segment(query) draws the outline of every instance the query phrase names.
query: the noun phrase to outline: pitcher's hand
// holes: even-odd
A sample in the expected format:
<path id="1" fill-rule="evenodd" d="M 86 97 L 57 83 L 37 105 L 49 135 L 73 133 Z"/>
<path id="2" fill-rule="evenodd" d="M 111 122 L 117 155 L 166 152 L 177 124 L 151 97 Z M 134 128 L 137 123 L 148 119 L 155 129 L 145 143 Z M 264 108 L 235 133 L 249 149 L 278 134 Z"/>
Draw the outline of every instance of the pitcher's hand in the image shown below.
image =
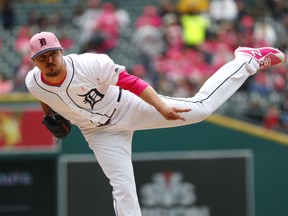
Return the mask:
<path id="1" fill-rule="evenodd" d="M 191 108 L 186 108 L 172 107 L 167 106 L 169 105 L 164 105 L 166 106 L 163 106 L 158 110 L 165 119 L 170 120 L 181 120 L 185 121 L 186 120 L 181 113 L 186 112 L 192 111 L 191 110 Z"/>

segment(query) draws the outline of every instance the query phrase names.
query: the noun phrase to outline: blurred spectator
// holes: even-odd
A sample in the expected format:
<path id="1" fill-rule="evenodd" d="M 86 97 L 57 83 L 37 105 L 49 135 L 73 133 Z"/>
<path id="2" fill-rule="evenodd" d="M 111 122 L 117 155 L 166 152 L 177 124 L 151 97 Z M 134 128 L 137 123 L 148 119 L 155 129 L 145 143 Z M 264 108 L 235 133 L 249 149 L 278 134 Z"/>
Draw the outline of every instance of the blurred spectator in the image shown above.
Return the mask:
<path id="1" fill-rule="evenodd" d="M 28 14 L 27 21 L 27 25 L 30 26 L 37 26 L 38 24 L 38 17 L 40 16 L 38 11 L 32 10 L 34 11 L 32 11 Z"/>
<path id="2" fill-rule="evenodd" d="M 132 36 L 132 41 L 134 46 L 137 51 L 138 55 L 138 62 L 144 66 L 146 71 L 147 71 L 147 78 L 150 80 L 151 84 L 157 88 L 158 77 L 157 73 L 155 69 L 155 62 L 154 62 L 156 57 L 163 54 L 165 47 L 164 39 L 162 31 L 158 28 L 151 25 L 142 25 L 144 26 L 139 26 L 135 31 Z"/>
<path id="3" fill-rule="evenodd" d="M 119 8 L 117 4 L 118 3 L 114 3 L 114 6 L 116 11 L 116 15 L 118 19 L 119 24 L 121 28 L 124 28 L 130 25 L 131 21 L 130 15 L 128 11 L 127 10 L 123 8 Z"/>
<path id="4" fill-rule="evenodd" d="M 76 28 L 80 28 L 82 16 L 84 12 L 84 6 L 83 8 L 82 4 L 77 4 L 74 9 L 73 12 L 72 25 L 76 27 Z"/>
<path id="5" fill-rule="evenodd" d="M 13 2 L 9 0 L 2 0 L 1 16 L 2 20 L 2 24 L 5 29 L 11 29 L 15 24 L 15 16 L 14 11 L 11 4 Z"/>
<path id="6" fill-rule="evenodd" d="M 167 13 L 162 17 L 163 23 L 163 31 L 165 39 L 166 45 L 166 52 L 170 52 L 171 50 L 175 50 L 179 51 L 183 49 L 184 48 L 184 44 L 182 32 L 182 28 L 179 22 L 177 15 L 173 13 Z"/>
<path id="7" fill-rule="evenodd" d="M 94 24 L 94 26 L 92 34 L 95 35 L 99 35 L 101 34 L 104 38 L 103 42 L 100 45 L 100 47 L 96 47 L 97 51 L 103 53 L 108 53 L 117 46 L 119 37 L 120 27 L 120 21 L 119 21 L 116 13 L 116 9 L 113 3 L 108 2 L 103 4 L 102 10 L 99 14 Z"/>
<path id="8" fill-rule="evenodd" d="M 224 21 L 219 24 L 218 29 L 216 33 L 216 39 L 218 44 L 222 44 L 223 43 L 227 45 L 231 52 L 234 52 L 235 49 L 238 48 L 239 44 L 238 43 L 237 30 L 236 32 L 235 26 L 232 22 L 228 21 Z M 220 51 L 219 47 L 217 50 Z"/>
<path id="9" fill-rule="evenodd" d="M 192 80 L 182 77 L 181 80 L 180 78 L 176 84 L 176 87 L 172 94 L 173 95 L 177 97 L 188 97 L 196 94 L 199 87 L 198 83 L 194 80 Z"/>
<path id="10" fill-rule="evenodd" d="M 65 21 L 61 12 L 60 12 L 57 11 L 49 15 L 49 25 L 51 25 L 55 27 L 60 28 L 64 26 L 66 22 Z"/>
<path id="11" fill-rule="evenodd" d="M 146 76 L 146 72 L 147 74 L 145 67 L 141 64 L 136 64 L 130 69 L 130 73 L 136 76 L 140 77 L 140 78 L 145 80 L 147 78 Z"/>
<path id="12" fill-rule="evenodd" d="M 234 57 L 234 55 L 232 51 L 231 53 L 231 49 L 228 44 L 219 42 L 220 43 L 216 46 L 216 50 L 213 51 L 215 52 L 213 56 L 212 55 L 212 60 L 211 62 L 213 66 L 213 71 L 215 71 L 219 69 L 221 67 L 227 62 L 232 60 Z M 216 53 L 218 54 L 215 54 Z"/>
<path id="13" fill-rule="evenodd" d="M 172 91 L 176 92 L 180 82 L 181 84 L 183 79 L 187 79 L 191 80 L 191 82 L 197 86 L 207 79 L 208 74 L 211 75 L 211 71 L 209 66 L 206 62 L 204 53 L 198 51 L 193 49 L 185 49 L 180 51 L 174 50 L 166 53 L 165 57 L 158 57 L 156 63 L 157 68 L 163 79 L 163 75 L 172 83 L 176 85 Z M 173 96 L 177 96 L 173 93 L 172 94 Z"/>
<path id="14" fill-rule="evenodd" d="M 237 18 L 238 14 L 238 9 L 235 0 L 211 0 L 210 4 L 209 13 L 212 20 L 214 22 L 218 23 L 224 21 L 233 21 Z"/>
<path id="15" fill-rule="evenodd" d="M 158 15 L 158 10 L 156 6 L 152 5 L 146 5 L 143 10 L 143 14 L 140 15 L 136 20 L 134 26 L 136 29 L 145 25 L 150 25 L 157 28 L 160 28 L 162 24 L 162 20 L 159 14 Z"/>
<path id="16" fill-rule="evenodd" d="M 158 14 L 162 17 L 166 15 L 167 14 L 177 14 L 177 12 L 175 4 L 170 0 L 158 0 L 159 6 L 158 4 L 159 12 Z"/>
<path id="17" fill-rule="evenodd" d="M 37 22 L 36 24 L 39 29 L 39 31 L 47 31 L 45 30 L 49 27 L 50 23 L 49 20 L 47 16 L 43 14 L 40 14 L 38 18 L 37 17 Z"/>
<path id="18" fill-rule="evenodd" d="M 254 44 L 256 47 L 275 46 L 277 39 L 277 35 L 275 30 L 270 19 L 267 16 L 266 19 L 264 19 L 255 23 L 254 26 L 253 39 Z"/>
<path id="19" fill-rule="evenodd" d="M 278 92 L 280 93 L 284 93 L 287 89 L 287 82 L 286 78 L 287 70 L 285 67 L 276 67 L 275 69 L 270 72 L 272 72 L 271 77 L 271 78 L 273 82 L 273 89 Z"/>
<path id="20" fill-rule="evenodd" d="M 99 15 L 102 10 L 101 0 L 88 0 L 88 5 L 86 9 L 84 9 L 84 12 L 80 15 L 73 21 L 74 23 L 79 29 L 81 33 L 79 40 L 79 42 L 78 40 L 80 46 L 84 46 L 83 50 L 87 50 L 87 47 L 85 47 L 91 38 L 95 24 L 96 21 Z"/>
<path id="21" fill-rule="evenodd" d="M 270 9 L 267 11 L 271 12 L 267 15 L 272 16 L 273 19 L 277 21 L 281 21 L 284 14 L 288 14 L 288 8 L 287 1 L 285 0 L 266 0 L 267 4 L 267 7 Z"/>
<path id="22" fill-rule="evenodd" d="M 245 0 L 235 0 L 237 8 L 237 20 L 242 20 L 243 17 L 247 15 L 248 15 L 248 11 L 247 10 L 248 8 L 245 3 Z"/>
<path id="23" fill-rule="evenodd" d="M 176 4 L 177 11 L 182 14 L 187 13 L 193 13 L 198 12 L 202 13 L 203 12 L 207 12 L 209 9 L 209 0 L 178 0 Z"/>
<path id="24" fill-rule="evenodd" d="M 288 36 L 287 38 L 288 32 L 288 12 L 282 14 L 282 17 L 281 21 L 275 21 L 274 20 L 273 25 L 276 31 L 277 37 L 277 47 L 279 47 L 279 49 L 287 50 L 288 44 Z"/>
<path id="25" fill-rule="evenodd" d="M 16 37 L 15 44 L 14 46 L 16 51 L 20 53 L 22 55 L 26 55 L 30 53 L 30 49 L 29 42 L 32 35 L 30 33 L 30 29 L 29 27 L 25 25 L 26 26 L 22 26 L 19 28 L 18 35 Z"/>
<path id="26" fill-rule="evenodd" d="M 284 96 L 280 104 L 280 108 L 281 114 L 280 118 L 281 122 L 281 127 L 286 130 L 287 133 L 288 131 L 288 94 L 286 91 L 284 95 Z"/>
<path id="27" fill-rule="evenodd" d="M 249 47 L 254 46 L 253 33 L 254 35 L 254 28 L 255 22 L 253 17 L 249 15 L 244 15 L 240 20 L 240 21 L 237 26 L 235 26 L 237 29 L 237 41 L 235 44 L 235 46 L 247 46 Z"/>
<path id="28" fill-rule="evenodd" d="M 33 60 L 32 62 L 30 56 L 31 55 L 27 55 L 22 57 L 20 65 L 15 69 L 14 82 L 14 92 L 26 92 L 27 90 L 25 83 L 25 78 L 27 74 L 34 66 Z"/>
<path id="29" fill-rule="evenodd" d="M 12 92 L 13 88 L 13 81 L 9 78 L 8 78 L 6 74 L 2 73 L 4 74 L 0 73 L 0 95 L 5 94 Z"/>
<path id="30" fill-rule="evenodd" d="M 278 107 L 275 105 L 273 104 L 268 107 L 268 108 L 265 116 L 263 122 L 263 126 L 268 129 L 278 129 L 280 124 L 280 116 Z"/>
<path id="31" fill-rule="evenodd" d="M 64 49 L 65 50 L 69 51 L 74 45 L 74 41 L 72 37 L 69 32 L 69 28 L 66 29 L 64 26 L 63 31 L 61 31 L 61 35 L 59 36 L 59 40 L 61 44 Z"/>
<path id="32" fill-rule="evenodd" d="M 180 21 L 183 31 L 183 39 L 185 46 L 189 47 L 196 48 L 204 42 L 206 38 L 206 34 L 207 30 L 209 27 L 209 21 L 206 16 L 205 16 L 201 13 L 190 13 L 188 14 L 184 14 L 180 15 Z"/>
<path id="33" fill-rule="evenodd" d="M 249 89 L 248 89 L 250 93 L 255 93 L 266 96 L 267 97 L 273 90 L 273 86 L 269 77 L 267 73 L 257 73 L 253 78 L 253 82 L 249 82 Z"/>

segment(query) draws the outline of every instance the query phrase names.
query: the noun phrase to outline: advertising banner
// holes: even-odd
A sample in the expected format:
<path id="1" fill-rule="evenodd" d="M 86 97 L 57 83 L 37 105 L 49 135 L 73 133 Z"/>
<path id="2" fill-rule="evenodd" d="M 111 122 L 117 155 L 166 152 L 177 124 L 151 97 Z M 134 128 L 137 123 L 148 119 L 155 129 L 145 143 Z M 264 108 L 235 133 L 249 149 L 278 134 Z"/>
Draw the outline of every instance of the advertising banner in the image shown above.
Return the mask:
<path id="1" fill-rule="evenodd" d="M 43 112 L 38 109 L 24 109 L 20 111 L 10 110 L 5 109 L 0 109 L 0 153 L 7 151 L 15 151 L 19 150 L 30 151 L 37 150 L 35 151 L 48 150 L 56 150 L 57 147 L 55 138 L 52 135 L 45 127 L 42 123 L 43 116 Z"/>
<path id="2" fill-rule="evenodd" d="M 250 216 L 254 216 L 253 200 L 254 200 L 252 168 L 252 154 L 248 151 L 240 151 L 213 151 L 176 153 L 136 154 L 133 161 L 138 194 L 143 216 Z M 111 188 L 99 165 L 94 157 L 89 159 L 85 156 L 77 157 L 73 156 L 65 157 L 61 159 L 62 169 L 62 178 L 61 197 L 59 200 L 65 200 L 66 203 L 60 205 L 62 209 L 61 216 L 75 216 L 80 214 L 84 210 L 86 216 L 114 215 L 112 204 Z M 62 188 L 68 189 L 63 191 Z"/>
<path id="3" fill-rule="evenodd" d="M 55 159 L 14 159 L 8 160 L 0 159 L 0 216 L 51 216 L 56 215 L 57 198 L 56 193 L 57 180 L 56 173 L 57 163 Z"/>

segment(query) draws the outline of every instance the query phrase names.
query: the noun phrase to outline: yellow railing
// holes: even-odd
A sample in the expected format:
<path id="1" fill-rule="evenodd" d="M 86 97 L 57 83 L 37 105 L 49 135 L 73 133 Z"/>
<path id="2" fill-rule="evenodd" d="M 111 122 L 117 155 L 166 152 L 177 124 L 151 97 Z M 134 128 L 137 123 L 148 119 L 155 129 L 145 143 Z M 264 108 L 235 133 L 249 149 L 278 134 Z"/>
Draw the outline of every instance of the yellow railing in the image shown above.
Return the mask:
<path id="1" fill-rule="evenodd" d="M 8 94 L 4 94 L 0 95 L 0 103 L 6 103 L 23 102 L 37 102 L 37 101 L 34 96 L 33 96 L 29 93 L 10 93 Z"/>

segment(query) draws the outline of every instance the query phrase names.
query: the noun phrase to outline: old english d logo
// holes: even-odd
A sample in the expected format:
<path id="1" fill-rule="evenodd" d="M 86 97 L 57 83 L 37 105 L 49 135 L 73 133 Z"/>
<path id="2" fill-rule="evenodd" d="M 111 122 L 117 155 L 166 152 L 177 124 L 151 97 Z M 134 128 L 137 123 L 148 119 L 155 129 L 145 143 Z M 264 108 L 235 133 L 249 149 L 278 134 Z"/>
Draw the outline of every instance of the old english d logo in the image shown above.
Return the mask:
<path id="1" fill-rule="evenodd" d="M 41 47 L 45 45 L 47 45 L 46 39 L 44 38 L 43 38 L 39 39 L 39 40 Z"/>
<path id="2" fill-rule="evenodd" d="M 83 97 L 84 97 L 84 100 L 83 101 L 85 104 L 88 103 L 90 104 L 91 109 L 93 109 L 95 104 L 100 101 L 101 101 L 104 96 L 104 94 L 102 94 L 95 88 L 96 89 L 92 89 L 87 93 L 83 95 L 79 95 L 78 93 L 78 96 Z"/>

